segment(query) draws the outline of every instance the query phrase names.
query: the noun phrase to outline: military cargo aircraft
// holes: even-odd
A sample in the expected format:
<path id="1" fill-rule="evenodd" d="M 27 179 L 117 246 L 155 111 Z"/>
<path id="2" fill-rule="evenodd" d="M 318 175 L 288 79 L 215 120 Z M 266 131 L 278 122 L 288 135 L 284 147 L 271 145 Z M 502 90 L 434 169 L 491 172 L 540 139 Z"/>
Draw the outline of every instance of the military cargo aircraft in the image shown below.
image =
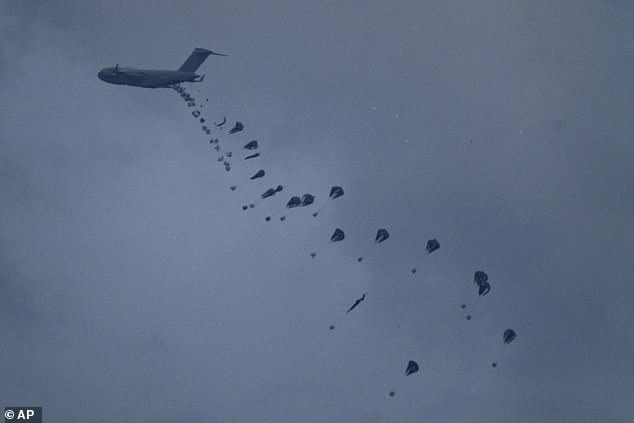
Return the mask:
<path id="1" fill-rule="evenodd" d="M 134 86 L 148 88 L 170 88 L 182 82 L 201 82 L 205 76 L 194 73 L 209 55 L 227 56 L 227 55 L 213 52 L 209 50 L 201 48 L 196 48 L 178 70 L 152 70 L 138 69 L 127 67 L 119 67 L 118 63 L 115 67 L 108 67 L 101 70 L 98 74 L 99 79 L 105 82 L 113 84 Z"/>

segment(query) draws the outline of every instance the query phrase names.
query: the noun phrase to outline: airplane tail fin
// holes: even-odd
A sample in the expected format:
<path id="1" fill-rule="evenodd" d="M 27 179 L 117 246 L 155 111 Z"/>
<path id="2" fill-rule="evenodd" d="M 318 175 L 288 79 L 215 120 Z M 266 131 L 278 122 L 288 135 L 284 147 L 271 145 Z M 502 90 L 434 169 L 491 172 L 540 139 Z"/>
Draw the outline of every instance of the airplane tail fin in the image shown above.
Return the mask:
<path id="1" fill-rule="evenodd" d="M 209 50 L 201 48 L 196 48 L 187 59 L 179 69 L 179 71 L 188 72 L 194 73 L 199 67 L 206 59 L 209 55 L 214 54 L 212 55 L 227 56 L 219 53 L 215 53 Z"/>

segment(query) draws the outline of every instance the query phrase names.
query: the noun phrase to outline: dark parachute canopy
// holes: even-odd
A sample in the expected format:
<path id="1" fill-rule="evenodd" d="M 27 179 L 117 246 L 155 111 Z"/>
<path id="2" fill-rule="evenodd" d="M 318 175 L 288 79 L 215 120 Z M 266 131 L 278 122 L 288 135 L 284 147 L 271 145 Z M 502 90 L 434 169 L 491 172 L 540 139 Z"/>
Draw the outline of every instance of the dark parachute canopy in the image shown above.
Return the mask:
<path id="1" fill-rule="evenodd" d="M 377 243 L 380 243 L 388 239 L 389 238 L 389 234 L 387 230 L 385 229 L 379 229 L 377 232 L 375 239 L 376 244 Z"/>
<path id="2" fill-rule="evenodd" d="M 244 128 L 243 124 L 240 122 L 236 122 L 235 126 L 229 131 L 229 134 L 233 134 L 243 130 Z"/>
<path id="3" fill-rule="evenodd" d="M 339 197 L 344 195 L 344 192 L 342 187 L 340 186 L 333 186 L 331 189 L 329 196 L 331 199 L 335 199 Z"/>
<path id="4" fill-rule="evenodd" d="M 488 282 L 484 282 L 480 284 L 479 285 L 479 296 L 483 296 L 487 294 L 490 290 L 490 285 Z"/>
<path id="5" fill-rule="evenodd" d="M 503 338 L 504 344 L 508 344 L 512 342 L 516 337 L 517 336 L 514 330 L 510 329 L 508 329 L 504 331 Z"/>
<path id="6" fill-rule="evenodd" d="M 264 192 L 261 196 L 262 199 L 267 198 L 274 195 L 279 192 L 280 192 L 283 190 L 283 186 L 279 185 L 275 188 L 271 188 Z"/>
<path id="7" fill-rule="evenodd" d="M 266 175 L 264 170 L 259 170 L 256 174 L 249 178 L 252 180 L 260 178 Z"/>
<path id="8" fill-rule="evenodd" d="M 337 242 L 343 240 L 345 237 L 344 231 L 338 228 L 334 231 L 334 232 L 330 240 L 332 242 Z"/>
<path id="9" fill-rule="evenodd" d="M 304 207 L 309 205 L 313 203 L 315 199 L 315 198 L 313 195 L 309 194 L 304 194 L 301 199 L 301 207 Z"/>
<path id="10" fill-rule="evenodd" d="M 488 275 L 483 271 L 476 271 L 474 275 L 474 284 L 475 282 L 478 286 L 479 285 L 483 282 L 487 282 L 488 280 Z"/>
<path id="11" fill-rule="evenodd" d="M 226 122 L 226 116 L 223 116 L 223 121 L 219 123 L 215 123 L 214 121 L 216 127 L 222 127 Z"/>
<path id="12" fill-rule="evenodd" d="M 474 283 L 478 284 L 479 290 L 479 295 L 482 296 L 487 295 L 491 288 L 490 285 L 487 281 L 488 281 L 488 275 L 483 271 L 476 271 L 474 275 Z"/>
<path id="13" fill-rule="evenodd" d="M 249 150 L 254 150 L 258 149 L 258 143 L 256 140 L 252 140 L 254 141 L 251 141 L 244 146 L 244 149 Z"/>
<path id="14" fill-rule="evenodd" d="M 300 197 L 296 196 L 293 196 L 287 203 L 286 208 L 293 208 L 298 207 L 301 205 L 301 201 Z"/>
<path id="15" fill-rule="evenodd" d="M 408 376 L 414 373 L 416 373 L 419 369 L 419 368 L 418 364 L 414 361 L 409 361 L 409 362 L 405 371 L 405 375 Z"/>
<path id="16" fill-rule="evenodd" d="M 440 246 L 439 242 L 435 239 L 431 239 L 427 241 L 426 250 L 429 254 L 436 250 L 440 248 Z"/>

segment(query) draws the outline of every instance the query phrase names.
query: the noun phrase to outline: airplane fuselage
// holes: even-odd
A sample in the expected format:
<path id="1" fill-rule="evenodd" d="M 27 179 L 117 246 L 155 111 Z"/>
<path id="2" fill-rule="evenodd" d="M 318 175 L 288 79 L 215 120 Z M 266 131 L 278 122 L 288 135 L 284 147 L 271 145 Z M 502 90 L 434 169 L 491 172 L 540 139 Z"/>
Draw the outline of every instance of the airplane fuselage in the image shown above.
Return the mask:
<path id="1" fill-rule="evenodd" d="M 187 72 L 175 70 L 152 70 L 138 69 L 126 67 L 108 67 L 101 70 L 98 74 L 99 79 L 107 83 L 148 88 L 171 87 L 176 84 L 183 82 L 198 82 L 202 80 L 201 76 L 193 72 Z"/>

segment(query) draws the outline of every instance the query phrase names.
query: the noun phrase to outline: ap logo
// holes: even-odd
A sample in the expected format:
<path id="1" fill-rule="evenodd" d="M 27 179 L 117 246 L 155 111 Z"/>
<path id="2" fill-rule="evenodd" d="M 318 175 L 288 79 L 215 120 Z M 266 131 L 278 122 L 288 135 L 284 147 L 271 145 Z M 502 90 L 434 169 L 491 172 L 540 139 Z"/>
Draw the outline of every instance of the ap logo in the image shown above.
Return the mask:
<path id="1" fill-rule="evenodd" d="M 42 423 L 42 407 L 5 407 L 4 418 L 5 416 L 5 423 Z"/>

